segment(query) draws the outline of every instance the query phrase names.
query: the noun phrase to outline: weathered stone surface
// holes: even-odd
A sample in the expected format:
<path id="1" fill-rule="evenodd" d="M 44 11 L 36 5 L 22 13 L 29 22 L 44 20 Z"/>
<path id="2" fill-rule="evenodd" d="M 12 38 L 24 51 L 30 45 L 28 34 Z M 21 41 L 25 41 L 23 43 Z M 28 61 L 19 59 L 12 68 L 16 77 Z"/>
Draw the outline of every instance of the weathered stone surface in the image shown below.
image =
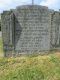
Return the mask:
<path id="1" fill-rule="evenodd" d="M 51 50 L 55 48 L 58 48 L 56 49 L 60 48 L 60 12 L 56 12 L 52 10 L 50 10 L 46 7 L 45 6 L 29 5 L 30 6 L 26 5 L 25 6 L 21 6 L 16 8 L 15 10 L 7 11 L 3 12 L 2 15 L 2 33 L 3 39 L 4 49 L 7 55 L 8 50 L 9 51 L 14 51 L 16 54 L 21 53 L 35 53 L 43 51 L 47 51 Z"/>
<path id="2" fill-rule="evenodd" d="M 53 49 L 57 48 L 60 48 L 60 13 L 58 12 L 53 12 L 53 14 L 51 16 L 51 45 L 52 49 L 55 48 Z"/>

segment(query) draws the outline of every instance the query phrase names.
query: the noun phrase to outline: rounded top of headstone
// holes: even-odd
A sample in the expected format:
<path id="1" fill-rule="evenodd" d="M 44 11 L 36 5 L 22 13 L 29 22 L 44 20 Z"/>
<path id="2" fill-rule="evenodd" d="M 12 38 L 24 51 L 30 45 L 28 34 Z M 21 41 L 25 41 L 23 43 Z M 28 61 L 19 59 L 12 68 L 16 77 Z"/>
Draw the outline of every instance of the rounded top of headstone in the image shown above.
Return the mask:
<path id="1" fill-rule="evenodd" d="M 16 7 L 16 9 L 32 9 L 30 8 L 37 9 L 48 9 L 48 7 L 39 5 L 24 5 Z"/>

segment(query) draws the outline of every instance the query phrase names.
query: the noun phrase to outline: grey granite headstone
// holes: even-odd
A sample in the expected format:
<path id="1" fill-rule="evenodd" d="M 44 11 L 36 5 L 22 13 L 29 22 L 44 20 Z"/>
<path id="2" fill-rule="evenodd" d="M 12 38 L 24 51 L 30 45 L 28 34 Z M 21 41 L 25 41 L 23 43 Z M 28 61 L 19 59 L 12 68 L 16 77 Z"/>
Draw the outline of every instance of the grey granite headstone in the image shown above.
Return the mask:
<path id="1" fill-rule="evenodd" d="M 7 55 L 11 55 L 11 51 L 12 53 L 14 50 L 15 54 L 19 55 L 17 54 L 21 53 L 19 54 L 23 54 L 28 53 L 26 54 L 34 53 L 38 53 L 42 51 L 45 52 L 43 51 L 48 51 L 52 50 L 56 48 L 59 49 L 60 47 L 60 12 L 56 12 L 48 9 L 48 8 L 44 6 L 32 5 L 24 5 L 26 6 L 22 6 L 18 7 L 15 9 L 9 11 L 5 11 L 3 12 L 1 17 L 2 19 L 2 30 L 3 42 L 4 50 L 6 54 Z"/>

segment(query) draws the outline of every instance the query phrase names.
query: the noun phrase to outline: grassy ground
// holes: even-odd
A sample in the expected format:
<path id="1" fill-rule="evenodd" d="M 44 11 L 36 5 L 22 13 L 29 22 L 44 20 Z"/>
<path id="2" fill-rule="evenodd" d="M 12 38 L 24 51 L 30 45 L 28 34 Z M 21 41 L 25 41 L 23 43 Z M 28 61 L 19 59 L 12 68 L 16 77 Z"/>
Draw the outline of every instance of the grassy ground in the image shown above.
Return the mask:
<path id="1" fill-rule="evenodd" d="M 0 80 L 60 80 L 60 53 L 56 53 L 58 54 L 52 54 L 44 56 L 39 56 L 31 57 L 33 56 L 27 57 L 29 56 L 14 58 L 0 58 Z"/>
<path id="2" fill-rule="evenodd" d="M 3 56 L 3 49 L 2 38 L 0 38 L 0 56 Z"/>

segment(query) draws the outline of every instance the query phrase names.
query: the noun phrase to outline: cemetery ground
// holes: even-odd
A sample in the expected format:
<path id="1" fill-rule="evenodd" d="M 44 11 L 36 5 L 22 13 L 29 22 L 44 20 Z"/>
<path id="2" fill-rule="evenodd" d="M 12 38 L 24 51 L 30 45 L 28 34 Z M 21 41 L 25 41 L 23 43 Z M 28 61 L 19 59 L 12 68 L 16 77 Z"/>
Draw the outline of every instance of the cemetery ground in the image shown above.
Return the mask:
<path id="1" fill-rule="evenodd" d="M 24 56 L 13 58 L 14 57 L 8 58 L 0 57 L 0 80 L 60 80 L 60 54 L 58 51 L 57 53 L 53 52 L 51 54 L 47 55 L 42 55 L 44 56 L 38 55 Z M 2 46 L 2 41 L 0 38 L 0 54 L 3 53 Z"/>
<path id="2" fill-rule="evenodd" d="M 2 38 L 0 36 L 0 57 L 4 56 L 3 55 L 3 49 Z"/>

